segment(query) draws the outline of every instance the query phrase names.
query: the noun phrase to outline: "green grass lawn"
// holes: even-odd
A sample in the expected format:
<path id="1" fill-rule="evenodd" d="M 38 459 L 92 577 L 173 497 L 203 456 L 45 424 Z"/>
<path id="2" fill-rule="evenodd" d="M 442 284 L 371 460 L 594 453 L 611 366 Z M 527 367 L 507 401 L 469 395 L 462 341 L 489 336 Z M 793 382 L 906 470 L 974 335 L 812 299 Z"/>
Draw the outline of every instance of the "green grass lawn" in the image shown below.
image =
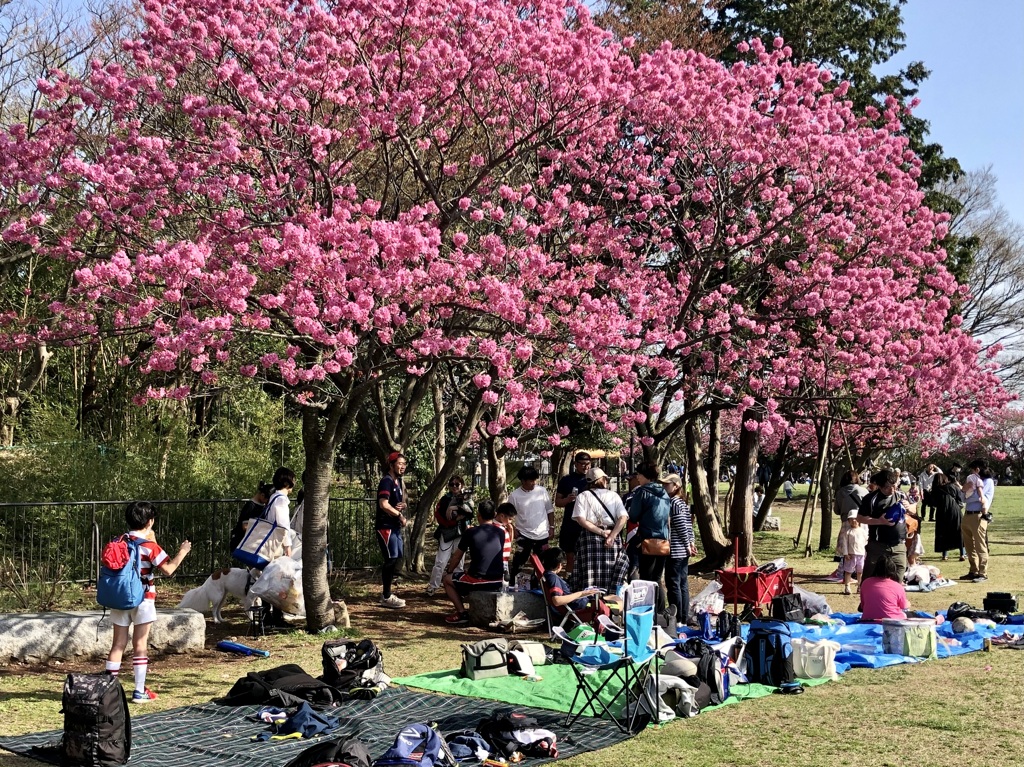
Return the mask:
<path id="1" fill-rule="evenodd" d="M 566 761 L 572 767 L 620 767 L 626 765 L 700 765 L 704 767 L 837 767 L 841 765 L 876 767 L 902 765 L 967 767 L 1024 765 L 1024 738 L 1021 734 L 1021 684 L 1024 679 L 1024 652 L 994 648 L 993 652 L 877 670 L 853 669 L 836 682 L 811 688 L 799 696 L 769 696 L 648 730 L 618 746 Z M 421 581 L 411 575 L 400 587 L 410 606 L 399 615 L 375 607 L 378 591 L 364 580 L 355 579 L 334 584 L 349 604 L 355 633 L 374 639 L 384 650 L 386 671 L 395 677 L 458 666 L 460 643 L 486 636 L 479 629 L 446 627 L 442 620 L 449 607 L 441 600 L 423 597 Z M 245 672 L 293 662 L 318 675 L 320 638 L 294 632 L 258 640 L 273 653 L 269 660 L 239 658 L 211 652 L 158 659 L 151 664 L 149 683 L 161 696 L 147 711 L 205 701 L 222 694 Z M 966 601 L 979 607 L 987 590 L 1024 594 L 1024 488 L 1006 487 L 997 489 L 991 535 L 990 582 L 909 595 L 914 607 L 928 610 L 945 609 L 952 601 Z M 0 733 L 11 734 L 61 727 L 60 692 L 67 671 L 102 669 L 100 660 L 39 667 L 8 666 L 0 671 Z M 857 597 L 841 595 L 841 586 L 820 580 L 835 567 L 829 552 L 808 559 L 794 552 L 792 543 L 803 507 L 802 496 L 789 503 L 776 501 L 773 512 L 782 519 L 782 532 L 757 534 L 755 550 L 762 561 L 784 555 L 795 569 L 799 584 L 826 596 L 834 610 L 855 611 Z M 933 525 L 924 524 L 925 561 L 935 565 L 939 557 L 932 552 Z M 246 641 L 238 605 L 226 612 L 240 641 Z M 39 763 L 3 754 L 0 766 L 28 767 Z M 943 573 L 954 579 L 966 572 L 966 563 L 950 561 Z M 231 633 L 211 626 L 207 646 Z M 168 587 L 160 605 L 174 604 Z M 690 591 L 698 592 L 704 582 L 694 579 Z"/>

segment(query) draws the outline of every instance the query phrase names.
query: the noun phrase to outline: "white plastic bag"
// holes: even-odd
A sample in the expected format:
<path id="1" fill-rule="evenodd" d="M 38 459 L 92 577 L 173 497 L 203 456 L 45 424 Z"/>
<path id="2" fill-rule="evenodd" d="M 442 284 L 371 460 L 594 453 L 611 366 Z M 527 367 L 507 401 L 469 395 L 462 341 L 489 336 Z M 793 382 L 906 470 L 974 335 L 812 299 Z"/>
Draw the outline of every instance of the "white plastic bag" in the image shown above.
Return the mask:
<path id="1" fill-rule="evenodd" d="M 287 614 L 301 617 L 305 616 L 302 582 L 302 566 L 291 558 L 282 556 L 269 563 L 250 590 L 251 595 L 260 597 L 266 602 L 278 608 Z"/>
<path id="2" fill-rule="evenodd" d="M 725 608 L 725 603 L 723 595 L 721 593 L 721 584 L 716 581 L 712 581 L 695 597 L 691 599 L 689 611 L 691 618 L 699 623 L 699 615 L 706 613 L 716 615 Z"/>
<path id="3" fill-rule="evenodd" d="M 794 585 L 793 592 L 800 596 L 806 614 L 819 614 L 830 615 L 833 611 L 823 596 Z"/>

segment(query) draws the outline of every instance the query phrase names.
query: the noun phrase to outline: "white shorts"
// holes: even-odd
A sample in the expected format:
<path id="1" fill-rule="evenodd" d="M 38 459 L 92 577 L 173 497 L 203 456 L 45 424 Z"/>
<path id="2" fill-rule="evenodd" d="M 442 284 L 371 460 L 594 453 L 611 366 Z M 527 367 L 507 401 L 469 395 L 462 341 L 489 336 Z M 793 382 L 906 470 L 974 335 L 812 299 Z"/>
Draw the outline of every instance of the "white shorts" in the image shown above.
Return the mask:
<path id="1" fill-rule="evenodd" d="M 137 625 L 142 625 L 154 622 L 156 618 L 155 600 L 147 598 L 145 598 L 140 605 L 131 610 L 111 610 L 110 613 L 112 625 L 126 627 L 132 624 Z"/>

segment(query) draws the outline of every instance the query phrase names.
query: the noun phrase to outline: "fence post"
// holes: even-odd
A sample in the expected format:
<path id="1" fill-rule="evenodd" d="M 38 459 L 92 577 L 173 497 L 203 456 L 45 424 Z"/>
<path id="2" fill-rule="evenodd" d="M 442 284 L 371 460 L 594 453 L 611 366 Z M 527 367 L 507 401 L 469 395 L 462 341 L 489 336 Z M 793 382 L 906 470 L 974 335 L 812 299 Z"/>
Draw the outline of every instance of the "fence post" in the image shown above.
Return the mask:
<path id="1" fill-rule="evenodd" d="M 101 545 L 100 532 L 96 516 L 96 502 L 91 502 L 91 529 L 90 562 L 90 570 L 94 577 L 92 584 L 98 583 L 100 562 L 99 564 L 99 550 Z"/>

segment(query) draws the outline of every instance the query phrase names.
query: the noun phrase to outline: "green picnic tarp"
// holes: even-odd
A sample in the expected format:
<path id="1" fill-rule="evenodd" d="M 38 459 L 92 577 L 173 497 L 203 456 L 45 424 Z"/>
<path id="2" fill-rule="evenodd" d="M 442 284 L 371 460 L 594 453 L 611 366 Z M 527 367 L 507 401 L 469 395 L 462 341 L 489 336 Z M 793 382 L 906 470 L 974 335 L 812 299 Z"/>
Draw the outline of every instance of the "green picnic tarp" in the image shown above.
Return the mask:
<path id="1" fill-rule="evenodd" d="M 409 687 L 458 696 L 498 701 L 519 706 L 528 706 L 568 713 L 577 688 L 577 683 L 572 667 L 560 663 L 536 667 L 537 674 L 541 677 L 539 681 L 530 681 L 525 677 L 514 675 L 473 681 L 461 676 L 459 670 L 440 671 L 395 679 L 395 682 Z M 722 706 L 771 695 L 776 688 L 758 684 L 740 684 L 731 686 L 731 695 Z M 608 703 L 614 698 L 614 682 L 600 694 L 601 699 Z M 804 686 L 814 686 L 830 680 L 824 679 L 800 680 Z M 597 671 L 594 674 L 597 686 L 611 672 Z"/>

